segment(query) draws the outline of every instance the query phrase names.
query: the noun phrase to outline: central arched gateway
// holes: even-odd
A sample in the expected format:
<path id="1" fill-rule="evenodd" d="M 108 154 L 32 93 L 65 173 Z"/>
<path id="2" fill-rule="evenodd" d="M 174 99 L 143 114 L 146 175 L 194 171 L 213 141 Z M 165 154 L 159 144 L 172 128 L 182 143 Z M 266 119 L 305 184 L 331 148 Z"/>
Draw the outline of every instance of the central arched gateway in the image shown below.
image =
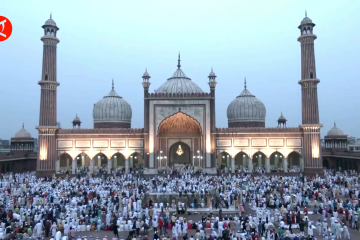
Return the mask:
<path id="1" fill-rule="evenodd" d="M 159 125 L 157 133 L 157 147 L 156 168 L 162 168 L 170 166 L 174 166 L 190 164 L 196 167 L 204 167 L 203 154 L 203 140 L 201 127 L 198 121 L 192 117 L 180 111 L 164 119 Z"/>

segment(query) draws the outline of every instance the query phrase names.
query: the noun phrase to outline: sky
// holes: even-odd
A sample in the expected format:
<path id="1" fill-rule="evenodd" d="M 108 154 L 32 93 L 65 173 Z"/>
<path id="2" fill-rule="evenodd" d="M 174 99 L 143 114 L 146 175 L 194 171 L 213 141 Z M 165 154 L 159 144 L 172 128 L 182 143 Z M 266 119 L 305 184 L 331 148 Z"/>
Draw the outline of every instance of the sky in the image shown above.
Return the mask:
<path id="1" fill-rule="evenodd" d="M 178 52 L 181 52 L 181 66 L 186 75 L 206 92 L 210 92 L 207 77 L 212 67 L 217 76 L 216 97 L 216 127 L 227 127 L 226 107 L 244 88 L 244 77 L 246 77 L 248 90 L 265 104 L 267 110 L 266 127 L 275 127 L 281 112 L 288 119 L 287 126 L 296 128 L 301 124 L 300 59 L 300 43 L 296 41 L 300 33 L 298 27 L 305 14 L 305 10 L 316 25 L 314 32 L 318 37 L 315 44 L 317 76 L 320 80 L 318 91 L 320 122 L 324 125 L 321 131 L 322 137 L 332 128 L 334 123 L 348 135 L 360 137 L 359 121 L 360 117 L 358 92 L 360 87 L 360 51 L 359 44 L 360 34 L 358 30 L 360 1 L 305 0 L 241 1 L 190 0 L 174 1 L 169 0 L 105 1 L 62 1 L 20 0 L 2 2 L 0 16 L 5 16 L 12 22 L 13 32 L 9 39 L 0 43 L 0 139 L 9 139 L 20 129 L 23 123 L 32 136 L 37 137 L 36 127 L 39 123 L 40 87 L 37 83 L 41 76 L 43 43 L 39 40 L 43 34 L 42 26 L 52 11 L 52 17 L 60 29 L 57 35 L 60 41 L 57 50 L 57 78 L 60 83 L 58 90 L 57 118 L 63 128 L 72 128 L 71 122 L 77 114 L 81 118 L 83 128 L 93 128 L 92 107 L 111 90 L 111 80 L 115 80 L 115 89 L 132 107 L 132 128 L 143 128 L 143 100 L 142 75 L 146 67 L 151 77 L 150 93 L 154 91 L 170 77 L 176 69 Z"/>

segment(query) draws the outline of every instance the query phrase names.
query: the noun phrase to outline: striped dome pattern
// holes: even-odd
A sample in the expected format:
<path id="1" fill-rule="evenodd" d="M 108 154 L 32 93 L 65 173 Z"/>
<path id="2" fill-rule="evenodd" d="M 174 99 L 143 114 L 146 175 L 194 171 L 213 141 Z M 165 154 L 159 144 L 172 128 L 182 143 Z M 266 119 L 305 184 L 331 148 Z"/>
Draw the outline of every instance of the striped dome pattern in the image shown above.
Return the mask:
<path id="1" fill-rule="evenodd" d="M 266 113 L 266 109 L 264 104 L 259 99 L 252 95 L 245 85 L 245 87 L 241 94 L 229 104 L 227 110 L 227 114 L 228 122 L 239 122 L 244 121 L 261 122 L 265 122 Z"/>
<path id="2" fill-rule="evenodd" d="M 118 95 L 114 89 L 114 84 L 110 92 L 94 105 L 93 110 L 93 117 L 94 123 L 108 123 L 112 122 L 125 123 L 131 123 L 132 115 L 132 110 L 130 104 L 126 101 L 120 96 Z"/>

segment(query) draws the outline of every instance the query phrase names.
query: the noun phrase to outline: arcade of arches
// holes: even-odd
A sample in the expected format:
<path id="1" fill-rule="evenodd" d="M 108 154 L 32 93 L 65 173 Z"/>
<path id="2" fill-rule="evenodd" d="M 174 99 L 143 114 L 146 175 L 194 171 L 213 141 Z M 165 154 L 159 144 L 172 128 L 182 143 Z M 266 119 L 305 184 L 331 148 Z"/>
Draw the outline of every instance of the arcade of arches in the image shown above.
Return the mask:
<path id="1" fill-rule="evenodd" d="M 156 166 L 159 168 L 164 168 L 168 166 L 176 166 L 174 167 L 190 164 L 196 167 L 200 167 L 203 166 L 202 137 L 202 131 L 199 122 L 190 116 L 184 113 L 179 108 L 179 112 L 176 113 L 163 120 L 158 127 L 157 142 L 157 157 L 156 155 L 157 162 Z"/>
<path id="2" fill-rule="evenodd" d="M 297 152 L 291 152 L 286 159 L 281 153 L 276 151 L 270 155 L 270 158 L 267 158 L 265 154 L 260 151 L 255 153 L 252 157 L 249 157 L 247 153 L 240 151 L 242 152 L 237 153 L 233 159 L 230 154 L 226 152 L 220 152 L 217 157 L 217 166 L 222 167 L 231 168 L 232 171 L 239 169 L 245 168 L 251 171 L 261 168 L 264 168 L 266 172 L 286 172 L 299 168 L 303 170 L 304 165 L 302 156 Z"/>
<path id="3" fill-rule="evenodd" d="M 358 162 L 360 160 L 356 159 L 340 158 L 338 157 L 334 158 L 328 157 L 330 158 L 323 158 L 323 167 L 328 169 L 345 170 L 352 170 L 359 171 L 360 164 L 359 166 Z"/>
<path id="4" fill-rule="evenodd" d="M 92 159 L 85 153 L 83 152 L 79 154 L 73 159 L 68 153 L 64 153 L 60 155 L 58 162 L 58 169 L 61 171 L 68 171 L 74 174 L 77 168 L 88 167 L 90 170 L 90 172 L 95 172 L 98 168 L 106 169 L 108 173 L 112 170 L 121 170 L 127 172 L 132 168 L 137 168 L 143 165 L 143 157 L 140 153 L 136 152 L 132 153 L 127 160 L 122 153 L 118 152 L 113 155 L 110 159 L 103 153 L 97 153 Z"/>

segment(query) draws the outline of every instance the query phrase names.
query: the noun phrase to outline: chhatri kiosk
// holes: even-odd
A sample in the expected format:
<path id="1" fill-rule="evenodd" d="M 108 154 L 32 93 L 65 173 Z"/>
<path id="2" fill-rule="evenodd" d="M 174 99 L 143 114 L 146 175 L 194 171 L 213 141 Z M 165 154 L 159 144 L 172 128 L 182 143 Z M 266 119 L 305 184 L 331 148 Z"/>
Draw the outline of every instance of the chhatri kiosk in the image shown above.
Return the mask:
<path id="1" fill-rule="evenodd" d="M 159 169 L 171 166 L 181 166 L 189 164 L 208 173 L 216 173 L 217 167 L 222 165 L 234 170 L 239 167 L 246 167 L 249 171 L 262 166 L 268 172 L 277 169 L 287 172 L 291 169 L 297 168 L 308 174 L 323 174 L 320 146 L 320 130 L 317 88 L 318 81 L 316 73 L 314 51 L 314 41 L 317 37 L 313 32 L 315 24 L 306 16 L 299 25 L 300 35 L 298 39 L 301 45 L 301 77 L 297 82 L 300 86 L 302 97 L 302 122 L 300 126 L 292 128 L 286 127 L 286 118 L 281 114 L 278 127 L 265 127 L 266 110 L 264 104 L 250 92 L 245 82 L 243 91 L 230 103 L 227 109 L 228 128 L 216 128 L 215 113 L 217 77 L 212 70 L 207 77 L 209 88 L 206 92 L 184 73 L 181 67 L 180 54 L 175 72 L 154 92 L 150 94 L 151 77 L 147 71 L 143 74 L 144 108 L 144 128 L 136 129 L 131 127 L 132 110 L 138 111 L 137 106 L 132 106 L 115 91 L 114 82 L 109 93 L 93 105 L 93 117 L 94 127 L 90 129 L 81 128 L 81 122 L 78 116 L 73 120 L 73 128 L 67 129 L 60 128 L 57 122 L 57 89 L 60 84 L 57 80 L 57 64 L 56 55 L 59 29 L 52 17 L 43 24 L 44 34 L 41 39 L 44 43 L 42 73 L 39 83 L 41 87 L 40 117 L 38 129 L 39 133 L 39 151 L 37 163 L 37 176 L 45 176 L 67 169 L 74 173 L 76 168 L 86 166 L 92 171 L 100 167 L 107 168 L 108 172 L 120 168 L 127 172 L 132 168 L 143 165 L 149 174 L 155 174 Z M 223 108 L 219 108 L 220 114 L 225 115 Z"/>

